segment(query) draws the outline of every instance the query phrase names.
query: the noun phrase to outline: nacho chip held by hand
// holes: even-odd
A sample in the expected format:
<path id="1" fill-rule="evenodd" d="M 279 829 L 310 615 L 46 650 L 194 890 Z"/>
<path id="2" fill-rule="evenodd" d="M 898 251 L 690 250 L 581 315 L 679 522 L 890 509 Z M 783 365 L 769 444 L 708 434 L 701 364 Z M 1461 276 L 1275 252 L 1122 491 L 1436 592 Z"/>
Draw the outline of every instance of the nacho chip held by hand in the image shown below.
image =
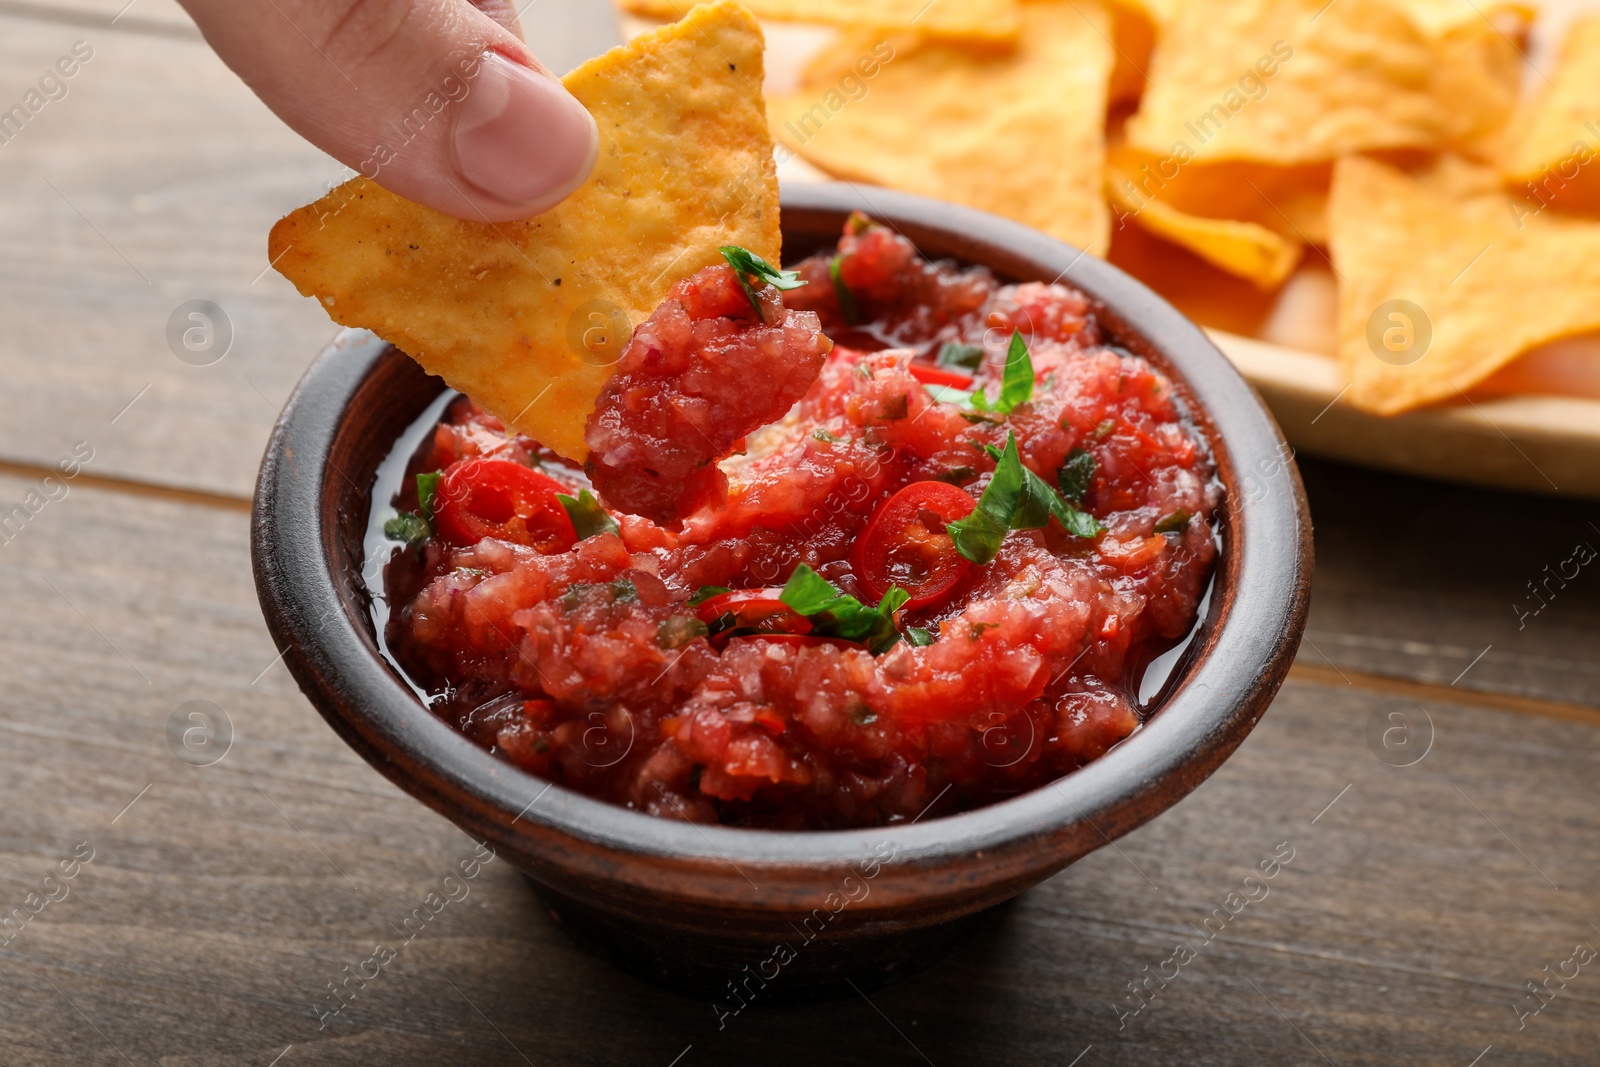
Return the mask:
<path id="1" fill-rule="evenodd" d="M 583 425 L 635 326 L 657 307 L 675 281 L 721 260 L 719 246 L 739 245 L 777 263 L 781 245 L 776 180 L 762 94 L 763 40 L 755 20 L 733 0 L 721 0 L 582 65 L 564 78 L 564 85 L 594 114 L 601 134 L 598 160 L 589 181 L 557 208 L 531 219 L 500 224 L 460 220 L 402 199 L 360 176 L 277 223 L 270 238 L 270 258 L 303 294 L 317 296 L 335 322 L 373 330 L 515 428 L 574 461 L 586 457 Z"/>
<path id="2" fill-rule="evenodd" d="M 1600 329 L 1600 223 L 1545 212 L 1516 217 L 1493 172 L 1447 156 L 1433 172 L 1412 176 L 1370 159 L 1352 156 L 1336 164 L 1329 206 L 1331 248 L 1340 279 L 1338 338 L 1340 359 L 1351 385 L 1348 399 L 1360 409 L 1391 415 L 1433 402 L 1454 400 L 1529 349 L 1561 338 Z"/>

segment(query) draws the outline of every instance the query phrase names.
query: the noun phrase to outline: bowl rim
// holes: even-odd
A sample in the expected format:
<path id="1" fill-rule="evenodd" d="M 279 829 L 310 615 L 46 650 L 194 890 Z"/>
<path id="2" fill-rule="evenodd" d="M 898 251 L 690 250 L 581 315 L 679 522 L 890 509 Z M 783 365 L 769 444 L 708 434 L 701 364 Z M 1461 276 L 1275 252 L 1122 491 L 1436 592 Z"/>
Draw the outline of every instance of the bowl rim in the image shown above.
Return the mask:
<path id="1" fill-rule="evenodd" d="M 1101 758 L 1051 783 L 987 807 L 925 821 L 847 830 L 776 831 L 681 823 L 600 801 L 530 775 L 492 756 L 429 712 L 381 656 L 330 563 L 333 534 L 323 521 L 349 491 L 329 473 L 331 451 L 353 398 L 384 358 L 406 358 L 366 331 L 344 330 L 310 365 L 275 424 L 260 471 L 252 511 L 252 561 L 261 604 L 275 642 L 305 694 L 341 736 L 387 777 L 473 834 L 590 871 L 649 885 L 650 877 L 620 873 L 620 858 L 722 871 L 688 895 L 734 904 L 765 901 L 746 872 L 850 867 L 890 844 L 896 867 L 964 866 L 971 881 L 1046 874 L 1145 822 L 1195 788 L 1235 749 L 1270 703 L 1288 670 L 1305 623 L 1312 561 L 1310 517 L 1292 454 L 1258 396 L 1200 329 L 1141 283 L 1109 264 L 1018 223 L 960 206 L 875 187 L 833 183 L 783 186 L 785 214 L 840 215 L 859 209 L 908 233 L 969 247 L 967 258 L 1008 274 L 1007 264 L 1042 267 L 1093 297 L 1123 343 L 1134 340 L 1176 377 L 1209 444 L 1226 490 L 1222 518 L 1225 536 L 1209 612 L 1157 715 Z M 1265 492 L 1244 491 L 1274 464 Z"/>

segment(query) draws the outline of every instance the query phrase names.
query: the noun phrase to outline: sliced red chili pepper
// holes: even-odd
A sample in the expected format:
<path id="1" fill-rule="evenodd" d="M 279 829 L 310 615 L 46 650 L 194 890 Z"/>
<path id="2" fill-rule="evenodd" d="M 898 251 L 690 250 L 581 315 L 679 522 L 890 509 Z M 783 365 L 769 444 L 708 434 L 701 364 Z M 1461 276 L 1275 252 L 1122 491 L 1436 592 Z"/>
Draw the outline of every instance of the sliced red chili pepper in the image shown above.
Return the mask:
<path id="1" fill-rule="evenodd" d="M 488 537 L 529 546 L 547 554 L 569 550 L 578 540 L 573 524 L 556 494 L 570 492 L 570 488 L 545 475 L 513 461 L 470 457 L 454 464 L 443 473 L 434 498 L 434 525 L 440 537 L 453 544 L 468 547 Z"/>
<path id="2" fill-rule="evenodd" d="M 804 635 L 811 631 L 811 622 L 779 599 L 782 587 L 731 591 L 714 596 L 701 603 L 696 610 L 700 619 L 709 625 L 726 616 L 732 616 L 731 624 L 724 626 L 723 630 L 752 629 L 774 634 Z"/>
<path id="3" fill-rule="evenodd" d="M 910 373 L 920 382 L 926 385 L 946 386 L 963 390 L 971 389 L 974 381 L 973 376 L 944 368 L 912 362 L 909 366 Z"/>
<path id="4" fill-rule="evenodd" d="M 925 607 L 941 601 L 969 570 L 971 563 L 958 553 L 944 526 L 970 514 L 976 506 L 974 499 L 959 487 L 939 481 L 919 481 L 906 486 L 879 506 L 853 548 L 852 565 L 857 583 L 872 601 L 879 601 L 894 584 L 910 593 L 907 608 Z"/>

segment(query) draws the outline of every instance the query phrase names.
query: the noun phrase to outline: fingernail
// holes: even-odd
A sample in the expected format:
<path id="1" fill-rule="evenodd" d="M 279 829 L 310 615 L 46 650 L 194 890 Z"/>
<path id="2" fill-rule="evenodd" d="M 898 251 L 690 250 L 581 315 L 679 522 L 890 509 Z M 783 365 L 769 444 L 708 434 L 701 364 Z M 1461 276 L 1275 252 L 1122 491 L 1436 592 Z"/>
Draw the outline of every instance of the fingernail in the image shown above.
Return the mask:
<path id="1" fill-rule="evenodd" d="M 478 191 L 511 205 L 526 206 L 530 216 L 554 206 L 585 182 L 598 153 L 598 131 L 592 115 L 553 78 L 512 61 L 494 52 L 487 52 L 460 108 L 452 138 L 457 171 Z"/>

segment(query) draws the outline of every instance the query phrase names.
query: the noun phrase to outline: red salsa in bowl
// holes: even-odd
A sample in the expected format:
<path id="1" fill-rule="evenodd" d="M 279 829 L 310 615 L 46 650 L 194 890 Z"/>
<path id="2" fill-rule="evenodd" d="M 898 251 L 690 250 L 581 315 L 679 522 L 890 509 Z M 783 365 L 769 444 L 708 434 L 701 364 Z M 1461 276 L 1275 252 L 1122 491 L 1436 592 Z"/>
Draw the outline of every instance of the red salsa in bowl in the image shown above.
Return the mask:
<path id="1" fill-rule="evenodd" d="M 905 237 L 854 216 L 836 248 L 766 277 L 735 260 L 687 278 L 636 332 L 589 426 L 590 460 L 580 469 L 458 396 L 429 411 L 396 499 L 375 518 L 392 539 L 381 582 L 385 646 L 437 715 L 509 763 L 579 792 L 667 818 L 768 828 L 823 829 L 888 824 L 975 808 L 1045 784 L 1099 757 L 1140 727 L 1139 682 L 1148 662 L 1191 633 L 1212 574 L 1219 489 L 1206 445 L 1162 372 L 1115 343 L 1086 296 L 1062 284 L 1004 284 L 983 268 L 923 260 Z"/>

